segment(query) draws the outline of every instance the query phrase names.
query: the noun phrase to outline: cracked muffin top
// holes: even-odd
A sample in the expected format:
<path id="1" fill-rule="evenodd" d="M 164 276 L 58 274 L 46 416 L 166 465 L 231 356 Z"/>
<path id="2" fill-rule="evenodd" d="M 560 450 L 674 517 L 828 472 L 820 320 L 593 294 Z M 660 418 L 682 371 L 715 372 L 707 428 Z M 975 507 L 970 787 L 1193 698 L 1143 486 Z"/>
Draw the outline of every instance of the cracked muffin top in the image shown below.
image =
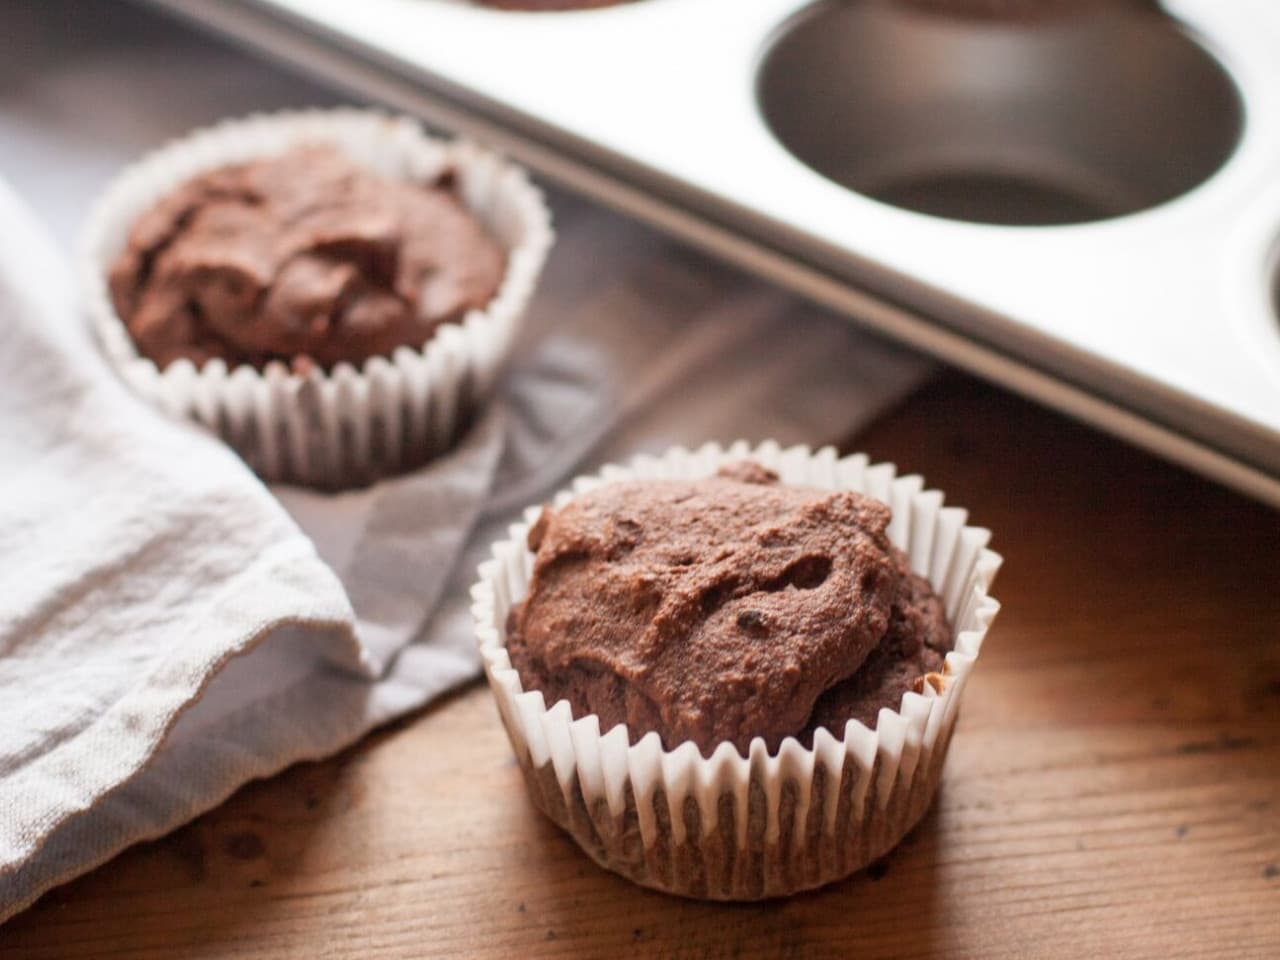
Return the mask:
<path id="1" fill-rule="evenodd" d="M 926 581 L 909 570 L 906 557 L 888 541 L 889 507 L 859 493 L 784 485 L 775 474 L 752 462 L 741 462 L 703 480 L 626 480 L 580 494 L 558 509 L 545 508 L 527 538 L 536 559 L 527 597 L 509 614 L 507 648 L 525 689 L 541 690 L 548 703 L 568 699 L 575 716 L 598 714 L 603 732 L 624 722 L 633 741 L 654 730 L 668 749 L 690 740 L 706 755 L 727 740 L 745 755 L 757 735 L 773 750 L 789 735 L 809 744 L 814 730 L 825 726 L 839 739 L 852 718 L 874 727 L 880 708 L 897 709 L 906 690 L 920 688 L 927 674 L 940 670 L 953 641 L 940 602 Z"/>
<path id="2" fill-rule="evenodd" d="M 212 170 L 183 183 L 138 218 L 111 270 L 109 284 L 113 304 L 140 352 L 162 368 L 183 357 L 200 366 L 210 359 L 261 367 L 271 360 L 306 361 L 329 368 L 344 360 L 358 365 L 372 356 L 389 356 L 398 346 L 421 349 L 440 324 L 460 321 L 470 309 L 485 307 L 497 291 L 505 270 L 505 252 L 459 199 L 448 174 L 429 184 L 393 180 L 360 166 L 335 146 L 316 144 L 295 147 L 278 155 Z"/>

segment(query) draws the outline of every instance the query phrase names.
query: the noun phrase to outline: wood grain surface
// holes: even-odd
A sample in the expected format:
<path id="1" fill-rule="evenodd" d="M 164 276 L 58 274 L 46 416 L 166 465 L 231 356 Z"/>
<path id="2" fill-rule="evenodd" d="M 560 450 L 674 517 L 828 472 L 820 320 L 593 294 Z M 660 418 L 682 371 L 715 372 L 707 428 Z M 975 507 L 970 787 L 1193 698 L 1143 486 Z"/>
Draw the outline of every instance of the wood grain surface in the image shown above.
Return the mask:
<path id="1" fill-rule="evenodd" d="M 243 790 L 219 809 L 162 841 L 135 848 L 0 928 L 0 958 L 156 958 L 662 957 L 1067 958 L 1280 957 L 1280 516 L 1019 400 L 949 374 L 850 444 L 924 475 L 993 532 L 1007 562 L 994 591 L 1005 605 L 970 686 L 939 799 L 925 821 L 899 849 L 867 873 L 817 893 L 765 904 L 730 906 L 681 901 L 642 890 L 599 870 L 529 806 L 487 690 L 476 685 L 329 761 L 300 766 Z"/>

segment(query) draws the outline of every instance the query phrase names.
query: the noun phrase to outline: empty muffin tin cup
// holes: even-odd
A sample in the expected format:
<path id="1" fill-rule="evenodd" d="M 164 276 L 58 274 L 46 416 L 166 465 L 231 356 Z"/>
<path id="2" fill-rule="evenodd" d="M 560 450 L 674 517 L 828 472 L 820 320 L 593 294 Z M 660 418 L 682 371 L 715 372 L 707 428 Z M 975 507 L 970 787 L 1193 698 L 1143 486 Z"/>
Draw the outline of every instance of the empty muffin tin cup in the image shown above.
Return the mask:
<path id="1" fill-rule="evenodd" d="M 943 2 L 913 5 L 891 0 L 828 0 L 805 9 L 774 32 L 759 67 L 757 94 L 763 117 L 778 140 L 800 160 L 829 179 L 886 204 L 948 219 L 1008 225 L 1057 225 L 1101 220 L 1152 208 L 1190 191 L 1220 168 L 1233 152 L 1242 130 L 1243 102 L 1227 71 L 1177 21 L 1154 6 L 1132 2 L 1084 5 L 1056 16 L 973 17 L 946 14 Z"/>
<path id="2" fill-rule="evenodd" d="M 936 793 L 964 687 L 999 605 L 987 591 L 1002 561 L 987 548 L 989 531 L 967 525 L 966 511 L 943 505 L 943 493 L 926 489 L 920 476 L 898 476 L 893 464 L 870 465 L 865 454 L 839 458 L 833 449 L 788 448 L 769 441 L 757 447 L 709 445 L 692 452 L 679 448 L 579 479 L 553 499 L 556 506 L 603 484 L 636 478 L 705 477 L 727 464 L 750 458 L 778 473 L 783 483 L 863 492 L 890 504 L 893 514 L 887 535 L 907 554 L 913 571 L 927 577 L 943 602 L 956 642 L 941 675 L 931 674 L 920 693 L 906 692 L 898 710 L 881 709 L 875 730 L 852 720 L 840 731 L 816 730 L 811 748 L 788 736 L 773 756 L 757 736 L 745 757 L 724 742 L 707 759 L 691 741 L 666 751 L 655 731 L 632 743 L 624 724 L 602 732 L 596 715 L 574 717 L 566 700 L 548 706 L 539 690 L 524 690 L 505 648 L 508 613 L 526 594 L 534 562 L 525 539 L 541 508 L 531 508 L 481 567 L 472 607 L 486 674 L 534 805 L 564 830 L 599 864 L 641 885 L 688 897 L 719 900 L 753 900 L 791 894 L 847 877 L 892 849 L 924 815 Z"/>
<path id="3" fill-rule="evenodd" d="M 383 477 L 412 469 L 448 449 L 490 390 L 512 343 L 552 242 L 550 215 L 540 191 L 532 185 L 523 169 L 471 143 L 431 138 L 415 120 L 364 110 L 340 109 L 285 112 L 227 121 L 172 142 L 128 167 L 108 186 L 91 213 L 82 235 L 81 273 L 91 320 L 105 353 L 125 381 L 140 395 L 173 415 L 198 421 L 228 443 L 266 480 L 332 490 L 367 485 Z M 506 272 L 491 302 L 455 323 L 442 324 L 419 350 L 400 346 L 391 356 L 300 371 L 274 360 L 262 369 L 212 360 L 198 367 L 184 358 L 161 368 L 138 351 L 126 326 L 114 309 L 108 287 L 109 271 L 139 216 L 189 178 L 222 166 L 278 154 L 297 144 L 333 143 L 359 163 L 387 177 L 429 183 L 451 170 L 463 203 L 502 245 L 507 255 Z"/>

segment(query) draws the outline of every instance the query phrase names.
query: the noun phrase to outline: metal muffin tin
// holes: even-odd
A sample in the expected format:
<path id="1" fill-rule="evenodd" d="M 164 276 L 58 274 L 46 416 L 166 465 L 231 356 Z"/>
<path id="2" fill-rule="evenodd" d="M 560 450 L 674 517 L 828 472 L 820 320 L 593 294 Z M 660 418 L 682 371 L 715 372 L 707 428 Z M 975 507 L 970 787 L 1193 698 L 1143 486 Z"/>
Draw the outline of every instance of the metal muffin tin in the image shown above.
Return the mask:
<path id="1" fill-rule="evenodd" d="M 873 0 L 651 0 L 575 13 L 511 13 L 449 0 L 152 0 L 371 98 L 496 144 L 544 174 L 677 234 L 879 330 L 1280 507 L 1280 5 L 1272 0 L 1170 0 L 1159 10 L 1123 4 L 1099 14 L 1009 24 L 942 18 Z"/>

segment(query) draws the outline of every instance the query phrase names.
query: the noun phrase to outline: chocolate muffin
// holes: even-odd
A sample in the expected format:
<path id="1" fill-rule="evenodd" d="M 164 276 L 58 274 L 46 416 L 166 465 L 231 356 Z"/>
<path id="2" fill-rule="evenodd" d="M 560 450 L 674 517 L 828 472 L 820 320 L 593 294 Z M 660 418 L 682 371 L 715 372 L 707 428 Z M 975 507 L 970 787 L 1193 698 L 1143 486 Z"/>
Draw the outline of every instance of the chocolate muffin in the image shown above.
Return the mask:
<path id="1" fill-rule="evenodd" d="M 1042 21 L 1096 13 L 1108 9 L 1154 7 L 1154 0 L 880 0 L 936 14 L 961 18 L 1017 22 Z"/>
<path id="2" fill-rule="evenodd" d="M 705 756 L 727 740 L 744 755 L 757 735 L 773 750 L 789 735 L 808 745 L 819 726 L 842 738 L 846 722 L 855 718 L 874 728 L 880 708 L 898 709 L 905 691 L 921 688 L 927 675 L 941 670 L 953 640 L 940 600 L 887 538 L 890 508 L 860 493 L 782 485 L 777 475 L 751 462 L 741 462 L 702 480 L 638 480 L 612 483 L 576 496 L 558 510 L 545 509 L 527 537 L 536 560 L 526 599 L 509 613 L 506 648 L 526 690 L 541 690 L 548 704 L 565 698 L 576 716 L 598 714 L 602 731 L 625 722 L 633 742 L 655 730 L 668 750 L 691 740 Z"/>
<path id="3" fill-rule="evenodd" d="M 135 223 L 109 274 L 110 299 L 140 352 L 162 368 L 183 357 L 200 366 L 212 358 L 261 368 L 273 360 L 318 364 L 327 369 L 345 360 L 357 365 L 373 356 L 388 356 L 400 345 L 420 350 L 440 324 L 460 321 L 470 309 L 485 307 L 500 286 L 505 270 L 505 251 L 461 202 L 448 175 L 428 184 L 391 180 L 359 165 L 334 145 L 303 145 L 277 155 L 225 167 L 194 177 L 161 199 Z"/>

